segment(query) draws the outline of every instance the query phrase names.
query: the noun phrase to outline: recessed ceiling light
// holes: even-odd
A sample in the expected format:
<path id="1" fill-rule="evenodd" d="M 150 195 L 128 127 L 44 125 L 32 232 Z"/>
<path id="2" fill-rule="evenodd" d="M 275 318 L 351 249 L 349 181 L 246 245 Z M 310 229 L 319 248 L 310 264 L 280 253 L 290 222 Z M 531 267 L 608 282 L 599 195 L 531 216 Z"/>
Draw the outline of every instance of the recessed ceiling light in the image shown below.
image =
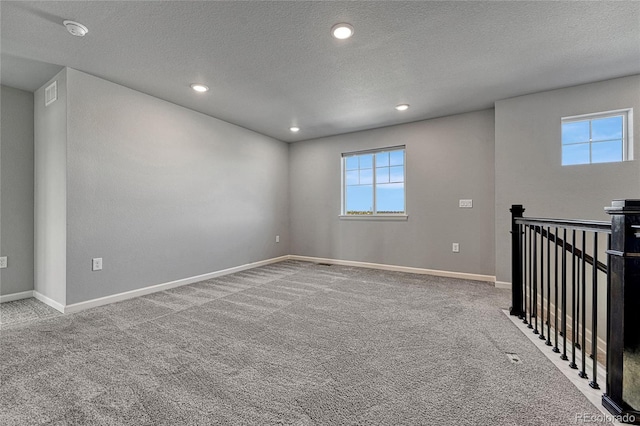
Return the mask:
<path id="1" fill-rule="evenodd" d="M 194 91 L 199 92 L 207 92 L 209 89 L 209 87 L 205 85 L 196 83 L 192 84 L 191 83 L 191 87 Z"/>
<path id="2" fill-rule="evenodd" d="M 88 31 L 87 27 L 77 22 L 69 20 L 64 20 L 63 23 L 69 33 L 75 36 L 81 37 L 85 36 L 88 32 Z"/>
<path id="3" fill-rule="evenodd" d="M 289 130 L 294 133 L 298 132 L 300 129 L 299 127 L 293 126 L 292 128 L 291 126 Z"/>
<path id="4" fill-rule="evenodd" d="M 408 109 L 409 107 L 409 105 L 407 104 L 400 104 L 396 106 L 395 109 L 399 111 L 404 111 Z"/>
<path id="5" fill-rule="evenodd" d="M 331 32 L 332 36 L 337 39 L 341 40 L 350 38 L 354 34 L 354 30 L 353 26 L 347 23 L 338 23 L 332 27 Z"/>

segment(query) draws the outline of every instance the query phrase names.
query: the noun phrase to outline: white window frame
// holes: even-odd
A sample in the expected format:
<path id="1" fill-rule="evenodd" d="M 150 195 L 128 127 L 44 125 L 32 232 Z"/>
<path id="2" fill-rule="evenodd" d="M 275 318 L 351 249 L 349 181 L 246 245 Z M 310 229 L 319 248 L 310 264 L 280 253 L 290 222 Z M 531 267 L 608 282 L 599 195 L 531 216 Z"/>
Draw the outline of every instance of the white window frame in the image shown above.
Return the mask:
<path id="1" fill-rule="evenodd" d="M 595 120 L 604 118 L 622 116 L 623 120 L 622 140 L 623 150 L 622 161 L 608 162 L 611 163 L 616 163 L 634 160 L 633 159 L 633 108 L 621 109 L 601 112 L 570 116 L 561 118 L 560 139 L 560 150 L 561 148 L 560 158 L 562 167 L 569 166 L 601 164 L 609 164 L 607 163 L 592 163 L 592 142 L 590 133 L 589 146 L 589 163 L 583 163 L 566 165 L 562 164 L 562 125 L 569 123 Z M 591 124 L 590 131 L 591 133 Z"/>
<path id="2" fill-rule="evenodd" d="M 370 220 L 387 221 L 408 220 L 407 207 L 407 184 L 406 180 L 407 172 L 407 166 L 406 161 L 407 153 L 405 144 L 396 146 L 349 152 L 342 153 L 340 160 L 341 162 L 341 209 L 339 218 L 345 220 Z M 404 213 L 398 214 L 392 214 L 388 213 L 382 214 L 377 213 L 376 186 L 376 171 L 375 154 L 385 152 L 398 151 L 403 150 L 403 172 L 404 206 Z M 373 178 L 373 213 L 369 215 L 352 215 L 346 214 L 346 158 L 353 156 L 365 155 L 366 154 L 373 154 L 372 172 Z"/>

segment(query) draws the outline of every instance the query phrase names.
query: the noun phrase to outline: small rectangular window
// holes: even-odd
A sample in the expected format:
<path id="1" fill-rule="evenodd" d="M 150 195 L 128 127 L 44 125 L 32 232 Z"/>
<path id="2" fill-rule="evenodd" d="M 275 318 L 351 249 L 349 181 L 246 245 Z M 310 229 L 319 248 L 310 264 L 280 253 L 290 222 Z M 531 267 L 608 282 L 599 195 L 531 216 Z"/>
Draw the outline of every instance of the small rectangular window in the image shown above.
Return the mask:
<path id="1" fill-rule="evenodd" d="M 632 109 L 620 110 L 562 118 L 561 125 L 562 165 L 570 165 L 628 161 L 632 159 L 632 141 L 630 128 L 632 120 Z"/>
<path id="2" fill-rule="evenodd" d="M 406 215 L 405 198 L 405 180 L 406 176 L 405 159 L 405 146 L 342 154 L 342 177 L 343 187 L 342 214 L 352 216 Z"/>

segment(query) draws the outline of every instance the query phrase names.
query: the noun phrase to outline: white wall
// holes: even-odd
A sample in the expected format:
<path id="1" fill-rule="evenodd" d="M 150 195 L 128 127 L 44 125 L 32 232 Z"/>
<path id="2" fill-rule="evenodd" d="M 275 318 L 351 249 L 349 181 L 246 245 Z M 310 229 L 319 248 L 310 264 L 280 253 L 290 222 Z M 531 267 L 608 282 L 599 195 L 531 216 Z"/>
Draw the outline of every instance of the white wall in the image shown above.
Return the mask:
<path id="1" fill-rule="evenodd" d="M 494 275 L 494 168 L 494 116 L 493 109 L 471 113 L 366 131 L 295 143 L 290 146 L 290 181 L 292 254 L 306 256 L 358 261 L 487 275 Z M 341 204 L 341 153 L 406 144 L 407 199 L 408 222 L 391 222 L 344 220 L 339 219 Z M 458 200 L 473 198 L 473 209 L 458 209 Z M 460 253 L 452 253 L 452 242 L 460 242 Z"/>
<path id="2" fill-rule="evenodd" d="M 67 172 L 66 168 L 67 148 L 67 70 L 63 70 L 34 93 L 35 193 L 35 291 L 61 305 L 66 303 L 65 285 L 66 281 L 66 246 L 67 230 L 66 214 Z M 57 101 L 45 107 L 44 90 L 52 81 L 57 81 Z"/>
<path id="3" fill-rule="evenodd" d="M 1 85 L 0 100 L 1 131 L 0 140 L 0 255 L 8 257 L 8 269 L 0 269 L 0 295 L 4 296 L 34 290 L 34 163 L 33 93 L 28 92 Z"/>
<path id="4" fill-rule="evenodd" d="M 640 158 L 640 75 L 622 78 L 529 95 L 495 102 L 495 121 L 496 265 L 496 274 L 499 281 L 511 282 L 510 253 L 510 216 L 509 209 L 512 204 L 524 204 L 526 216 L 603 220 L 611 220 L 604 210 L 616 198 L 640 198 L 640 161 L 585 165 L 561 166 L 561 117 L 634 107 L 634 149 L 636 158 Z"/>

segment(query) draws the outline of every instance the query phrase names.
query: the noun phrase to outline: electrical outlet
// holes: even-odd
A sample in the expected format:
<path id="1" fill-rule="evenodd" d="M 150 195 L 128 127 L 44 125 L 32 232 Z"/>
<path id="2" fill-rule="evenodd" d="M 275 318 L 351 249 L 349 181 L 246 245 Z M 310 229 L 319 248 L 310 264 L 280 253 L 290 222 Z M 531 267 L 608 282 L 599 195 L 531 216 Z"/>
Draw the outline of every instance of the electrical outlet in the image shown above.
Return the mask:
<path id="1" fill-rule="evenodd" d="M 98 271 L 102 270 L 103 263 L 103 259 L 101 258 L 93 258 L 92 261 L 92 271 Z"/>
<path id="2" fill-rule="evenodd" d="M 453 243 L 452 246 L 452 250 L 454 253 L 458 253 L 460 251 L 459 244 L 460 243 Z"/>
<path id="3" fill-rule="evenodd" d="M 275 240 L 276 243 L 279 243 L 280 242 L 280 238 L 279 235 L 276 235 Z"/>
<path id="4" fill-rule="evenodd" d="M 473 200 L 471 199 L 460 199 L 459 202 L 459 207 L 462 208 L 472 208 L 473 206 Z"/>
<path id="5" fill-rule="evenodd" d="M 7 268 L 8 261 L 6 256 L 2 256 L 4 257 L 0 257 L 0 269 Z"/>

